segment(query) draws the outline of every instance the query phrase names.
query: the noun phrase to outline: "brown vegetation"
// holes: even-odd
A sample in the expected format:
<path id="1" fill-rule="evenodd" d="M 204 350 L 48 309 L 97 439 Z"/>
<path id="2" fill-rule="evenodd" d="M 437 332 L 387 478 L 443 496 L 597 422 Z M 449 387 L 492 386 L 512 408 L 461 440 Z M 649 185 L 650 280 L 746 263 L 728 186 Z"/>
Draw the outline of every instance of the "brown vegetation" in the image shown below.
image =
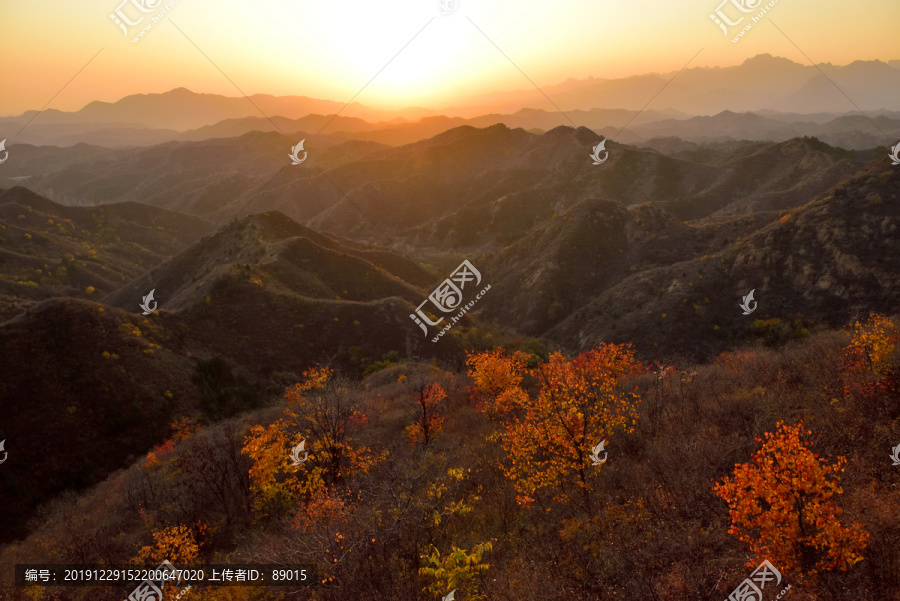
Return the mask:
<path id="1" fill-rule="evenodd" d="M 781 571 L 794 599 L 900 599 L 900 495 L 888 454 L 900 441 L 900 402 L 895 322 L 876 317 L 845 332 L 819 332 L 779 350 L 759 348 L 724 354 L 712 365 L 639 367 L 627 350 L 611 345 L 574 358 L 500 354 L 472 355 L 472 378 L 421 364 L 394 365 L 358 382 L 338 378 L 325 368 L 306 372 L 279 405 L 198 429 L 188 421 L 173 424 L 173 441 L 79 497 L 65 496 L 44 507 L 26 540 L 0 549 L 0 599 L 33 599 L 9 584 L 12 564 L 30 562 L 123 563 L 138 556 L 158 560 L 163 552 L 199 562 L 309 563 L 318 565 L 320 583 L 315 589 L 191 589 L 190 599 L 434 600 L 456 588 L 456 599 L 487 599 L 721 601 L 765 558 Z M 126 590 L 54 589 L 45 599 L 120 600 Z M 436 417 L 437 388 L 426 385 L 437 382 L 448 397 L 440 405 L 441 428 L 430 428 L 428 438 L 403 436 L 422 416 Z M 609 436 L 608 461 L 595 467 L 588 456 L 596 438 Z M 310 457 L 302 466 L 289 465 L 289 450 L 305 437 Z M 585 437 L 565 433 L 577 422 Z M 524 453 L 521 444 L 539 445 Z"/>

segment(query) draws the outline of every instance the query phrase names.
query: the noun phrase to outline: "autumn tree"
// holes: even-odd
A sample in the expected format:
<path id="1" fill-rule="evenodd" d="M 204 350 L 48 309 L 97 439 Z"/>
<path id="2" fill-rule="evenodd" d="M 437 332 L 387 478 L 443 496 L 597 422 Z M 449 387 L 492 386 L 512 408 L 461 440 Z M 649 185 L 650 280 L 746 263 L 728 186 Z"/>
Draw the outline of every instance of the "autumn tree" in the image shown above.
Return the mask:
<path id="1" fill-rule="evenodd" d="M 519 404 L 520 398 L 523 393 L 522 384 L 526 371 L 528 356 L 520 351 L 510 354 L 501 348 L 477 353 L 469 353 L 467 357 L 468 373 L 474 384 L 469 394 L 476 400 L 476 407 L 491 419 L 512 412 Z"/>
<path id="2" fill-rule="evenodd" d="M 422 557 L 426 560 L 427 565 L 419 570 L 419 574 L 430 580 L 429 585 L 424 588 L 424 592 L 443 597 L 453 591 L 466 594 L 464 598 L 474 601 L 479 601 L 488 598 L 481 593 L 477 578 L 489 569 L 490 565 L 484 562 L 484 555 L 492 550 L 491 541 L 475 545 L 470 553 L 453 545 L 448 554 L 442 555 L 436 547 L 432 546 L 429 554 Z"/>
<path id="3" fill-rule="evenodd" d="M 862 524 L 854 522 L 851 527 L 845 527 L 837 520 L 842 511 L 832 499 L 843 491 L 838 483 L 846 461 L 842 456 L 830 465 L 813 453 L 803 436 L 802 423 L 792 427 L 779 422 L 775 433 L 766 433 L 761 449 L 754 454 L 750 463 L 736 464 L 733 476 L 712 487 L 716 494 L 728 503 L 732 525 L 729 532 L 750 545 L 755 557 L 746 564 L 752 568 L 765 558 L 783 570 L 815 578 L 819 572 L 836 569 L 844 570 L 860 561 L 869 536 Z"/>
<path id="4" fill-rule="evenodd" d="M 308 499 L 324 488 L 334 486 L 358 472 L 368 471 L 374 459 L 369 449 L 354 442 L 351 434 L 368 420 L 357 408 L 361 397 L 359 390 L 350 383 L 333 377 L 333 371 L 328 368 L 317 367 L 304 372 L 302 381 L 286 390 L 282 418 L 267 426 L 255 425 L 246 438 L 242 453 L 249 456 L 253 463 L 250 470 L 251 490 L 255 496 L 254 504 L 259 515 L 273 516 L 290 511 L 296 504 L 297 499 L 304 496 Z M 305 444 L 301 464 L 296 464 L 291 458 L 292 449 L 301 443 Z"/>
<path id="5" fill-rule="evenodd" d="M 334 585 L 345 566 L 345 562 L 352 562 L 351 553 L 357 550 L 361 542 L 353 519 L 354 509 L 348 499 L 350 495 L 335 488 L 324 488 L 299 505 L 291 520 L 291 526 L 304 535 L 293 538 L 288 548 L 279 548 L 279 553 L 287 552 L 293 561 L 300 563 L 313 563 L 319 566 L 318 578 L 320 584 Z"/>
<path id="6" fill-rule="evenodd" d="M 249 456 L 252 463 L 249 471 L 250 489 L 253 499 L 253 507 L 257 519 L 272 518 L 289 513 L 296 506 L 296 499 L 305 494 L 310 495 L 325 487 L 324 468 L 309 461 L 300 466 L 295 466 L 290 458 L 292 445 L 289 439 L 290 423 L 284 419 L 279 419 L 267 426 L 257 425 L 251 427 L 250 432 L 245 438 L 242 454 Z"/>
<path id="7" fill-rule="evenodd" d="M 188 439 L 194 434 L 200 430 L 200 427 L 193 418 L 187 417 L 183 417 L 171 423 L 170 427 L 173 431 L 173 437 L 160 444 L 155 446 L 153 451 L 148 452 L 144 465 L 146 469 L 160 464 L 165 459 L 172 454 L 176 443 Z"/>
<path id="8" fill-rule="evenodd" d="M 187 440 L 200 431 L 201 427 L 195 418 L 187 416 L 174 420 L 170 426 L 173 431 L 173 440 L 178 441 L 182 441 Z"/>
<path id="9" fill-rule="evenodd" d="M 420 383 L 414 391 L 413 398 L 415 405 L 416 421 L 407 428 L 407 434 L 413 443 L 422 443 L 426 448 L 436 433 L 442 429 L 445 418 L 439 412 L 440 405 L 447 395 L 440 383 Z"/>
<path id="10" fill-rule="evenodd" d="M 325 484 L 336 484 L 357 471 L 367 472 L 371 464 L 371 454 L 368 448 L 355 444 L 353 437 L 354 432 L 367 423 L 369 418 L 358 409 L 362 399 L 361 389 L 343 378 L 335 378 L 331 368 L 317 367 L 303 373 L 304 381 L 285 391 L 286 406 L 284 412 L 296 431 L 311 440 L 310 458 L 324 469 Z"/>
<path id="11" fill-rule="evenodd" d="M 894 395 L 898 394 L 898 382 L 900 382 L 900 370 L 897 359 L 897 347 L 900 340 L 900 329 L 891 319 L 874 313 L 866 322 L 856 322 L 849 327 L 850 342 L 844 350 L 843 372 L 844 376 L 844 393 L 849 397 L 871 403 L 885 405 L 880 399 L 889 394 Z"/>
<path id="12" fill-rule="evenodd" d="M 171 454 L 175 446 L 175 440 L 170 439 L 154 447 L 153 451 L 148 452 L 146 459 L 143 465 L 144 468 L 151 468 L 160 464 L 160 462 Z"/>
<path id="13" fill-rule="evenodd" d="M 153 544 L 142 546 L 133 562 L 139 565 L 159 564 L 167 559 L 177 567 L 181 565 L 195 565 L 199 556 L 199 544 L 198 539 L 206 530 L 205 524 L 199 522 L 192 527 L 181 525 L 172 526 L 153 531 L 152 536 Z"/>
<path id="14" fill-rule="evenodd" d="M 593 448 L 609 437 L 616 428 L 631 433 L 637 420 L 640 397 L 634 392 L 623 389 L 623 379 L 638 372 L 642 366 L 634 357 L 634 350 L 628 345 L 604 344 L 571 360 L 556 352 L 546 361 L 526 373 L 535 381 L 536 392 L 530 393 L 520 386 L 526 372 L 519 358 L 499 353 L 470 357 L 470 372 L 480 392 L 492 396 L 486 403 L 486 413 L 503 416 L 501 428 L 496 435 L 510 459 L 503 470 L 516 488 L 518 501 L 525 505 L 532 503 L 538 490 L 549 488 L 564 489 L 571 476 L 575 475 L 587 510 L 591 511 L 589 473 L 596 467 L 590 457 Z M 480 382 L 489 384 L 484 389 Z"/>
<path id="15" fill-rule="evenodd" d="M 132 561 L 135 565 L 155 568 L 164 561 L 168 561 L 177 569 L 185 569 L 199 564 L 200 546 L 199 541 L 203 536 L 207 528 L 203 522 L 198 522 L 191 527 L 183 525 L 177 525 L 157 530 L 152 532 L 153 543 L 142 547 Z M 177 590 L 174 581 L 165 587 L 167 596 Z"/>

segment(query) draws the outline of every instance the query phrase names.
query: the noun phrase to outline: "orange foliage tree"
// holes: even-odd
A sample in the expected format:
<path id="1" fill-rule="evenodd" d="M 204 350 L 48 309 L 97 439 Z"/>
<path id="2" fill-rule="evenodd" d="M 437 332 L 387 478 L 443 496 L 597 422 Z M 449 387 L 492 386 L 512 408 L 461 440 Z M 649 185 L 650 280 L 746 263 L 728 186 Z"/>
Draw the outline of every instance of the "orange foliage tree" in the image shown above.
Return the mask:
<path id="1" fill-rule="evenodd" d="M 900 340 L 900 329 L 890 318 L 874 313 L 866 322 L 862 323 L 858 321 L 851 325 L 848 332 L 851 336 L 851 341 L 844 351 L 844 374 L 845 378 L 844 393 L 852 398 L 872 399 L 897 386 L 898 377 L 895 360 L 897 345 Z"/>
<path id="2" fill-rule="evenodd" d="M 615 428 L 631 433 L 637 419 L 640 396 L 622 387 L 622 379 L 640 371 L 641 365 L 634 357 L 634 350 L 628 345 L 606 344 L 570 360 L 557 351 L 547 361 L 526 372 L 523 358 L 495 352 L 469 358 L 470 372 L 479 392 L 490 397 L 485 404 L 487 414 L 503 416 L 503 426 L 495 435 L 509 456 L 509 463 L 502 468 L 517 490 L 517 500 L 524 505 L 532 503 L 538 490 L 548 488 L 563 488 L 572 475 L 576 475 L 586 508 L 591 511 L 589 474 L 592 467 L 590 454 L 593 447 L 608 437 Z M 519 385 L 528 374 L 536 384 L 536 393 L 531 394 Z M 509 387 L 503 390 L 504 381 Z"/>
<path id="3" fill-rule="evenodd" d="M 428 446 L 435 434 L 441 430 L 445 419 L 438 411 L 439 405 L 448 396 L 439 383 L 428 383 L 418 386 L 414 393 L 414 400 L 416 404 L 416 421 L 407 428 L 407 434 L 413 443 L 421 442 L 424 446 Z"/>
<path id="4" fill-rule="evenodd" d="M 173 422 L 170 426 L 173 431 L 173 437 L 154 447 L 154 450 L 148 453 L 143 467 L 148 468 L 158 465 L 171 454 L 175 447 L 175 443 L 188 439 L 201 429 L 194 418 L 184 417 Z"/>
<path id="5" fill-rule="evenodd" d="M 258 517 L 273 517 L 290 512 L 295 505 L 296 499 L 304 494 L 313 494 L 325 487 L 324 469 L 308 461 L 300 466 L 295 466 L 290 458 L 291 445 L 288 439 L 290 424 L 287 420 L 280 419 L 267 426 L 258 425 L 251 427 L 249 435 L 245 439 L 242 454 L 248 455 L 252 462 L 249 472 L 251 493 L 253 494 L 253 507 Z"/>
<path id="6" fill-rule="evenodd" d="M 175 420 L 170 426 L 173 431 L 173 439 L 176 441 L 180 441 L 187 440 L 201 430 L 201 426 L 195 418 L 186 416 Z"/>
<path id="7" fill-rule="evenodd" d="M 291 421 L 296 431 L 311 439 L 310 457 L 324 469 L 325 484 L 336 484 L 357 471 L 367 472 L 371 464 L 371 454 L 368 448 L 355 444 L 352 436 L 353 432 L 368 422 L 368 418 L 356 408 L 361 400 L 361 394 L 348 382 L 333 379 L 333 370 L 325 367 L 317 367 L 303 373 L 304 381 L 285 391 L 286 406 L 284 412 Z"/>
<path id="8" fill-rule="evenodd" d="M 173 526 L 153 531 L 152 535 L 153 543 L 142 547 L 131 563 L 141 566 L 156 567 L 164 561 L 168 560 L 176 569 L 186 569 L 191 566 L 197 565 L 200 549 L 198 539 L 202 537 L 206 530 L 206 525 L 198 521 L 193 527 L 181 525 Z M 174 593 L 175 583 L 171 582 L 172 591 L 167 591 L 167 597 Z M 182 598 L 187 598 L 188 593 L 183 593 Z"/>
<path id="9" fill-rule="evenodd" d="M 754 454 L 750 463 L 736 464 L 733 476 L 713 486 L 715 493 L 728 503 L 732 525 L 728 532 L 749 544 L 756 557 L 746 564 L 752 568 L 764 558 L 787 571 L 814 578 L 821 570 L 845 569 L 860 561 L 869 536 L 862 524 L 854 522 L 851 527 L 843 527 L 837 519 L 842 511 L 833 500 L 834 496 L 843 493 L 838 480 L 847 460 L 839 456 L 835 464 L 828 465 L 810 450 L 808 441 L 803 440 L 802 424 L 791 427 L 779 422 L 775 433 L 766 433 L 761 449 Z"/>
<path id="10" fill-rule="evenodd" d="M 251 457 L 252 465 L 249 473 L 255 508 L 259 517 L 274 516 L 291 511 L 299 498 L 304 497 L 308 500 L 327 487 L 333 486 L 354 473 L 368 471 L 373 461 L 372 455 L 367 447 L 355 444 L 351 435 L 355 429 L 366 423 L 366 417 L 356 409 L 356 392 L 345 383 L 332 380 L 333 372 L 329 368 L 317 367 L 304 372 L 303 381 L 286 390 L 283 417 L 267 426 L 253 426 L 245 439 L 242 453 Z M 291 449 L 305 440 L 304 461 L 297 466 L 290 457 Z"/>
<path id="11" fill-rule="evenodd" d="M 491 419 L 512 412 L 517 405 L 519 397 L 524 393 L 521 388 L 526 369 L 528 356 L 520 350 L 510 355 L 502 349 L 467 354 L 467 364 L 469 368 L 469 375 L 474 384 L 469 394 L 476 399 L 476 407 Z"/>

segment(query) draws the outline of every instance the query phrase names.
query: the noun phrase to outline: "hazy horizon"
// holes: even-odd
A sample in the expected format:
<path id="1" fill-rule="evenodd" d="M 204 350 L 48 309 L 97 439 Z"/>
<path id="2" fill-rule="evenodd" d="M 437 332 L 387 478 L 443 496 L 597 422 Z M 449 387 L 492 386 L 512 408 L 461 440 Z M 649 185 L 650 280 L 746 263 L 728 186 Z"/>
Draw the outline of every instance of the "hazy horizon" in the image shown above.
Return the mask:
<path id="1" fill-rule="evenodd" d="M 194 92 L 232 96 L 263 94 L 329 99 L 342 104 L 352 99 L 370 108 L 399 111 L 414 106 L 437 111 L 468 102 L 473 96 L 533 90 L 532 83 L 542 88 L 557 86 L 571 79 L 613 79 L 650 74 L 674 74 L 685 66 L 710 68 L 735 66 L 760 53 L 783 57 L 803 65 L 818 64 L 846 65 L 856 61 L 893 60 L 884 53 L 894 39 L 890 24 L 900 21 L 900 6 L 887 0 L 872 0 L 865 9 L 847 13 L 845 3 L 822 2 L 811 12 L 788 0 L 779 2 L 736 44 L 709 19 L 718 3 L 708 0 L 693 0 L 681 6 L 641 3 L 582 7 L 569 0 L 550 6 L 523 7 L 500 1 L 483 6 L 461 0 L 457 11 L 442 16 L 436 2 L 403 2 L 389 10 L 377 5 L 354 6 L 352 12 L 340 4 L 301 7 L 278 1 L 260 2 L 251 8 L 229 0 L 217 4 L 214 10 L 186 0 L 180 0 L 135 44 L 131 36 L 141 28 L 129 26 L 127 38 L 110 17 L 120 3 L 102 1 L 90 2 L 91 9 L 42 1 L 0 8 L 6 29 L 0 47 L 4 55 L 16 57 L 5 65 L 12 85 L 0 99 L 0 115 L 12 116 L 46 107 L 73 112 L 93 101 L 113 102 L 133 94 L 161 93 L 184 86 Z M 139 13 L 129 4 L 121 10 L 136 19 Z M 542 97 L 542 109 L 553 110 L 552 104 Z M 665 109 L 662 99 L 651 108 Z"/>
<path id="2" fill-rule="evenodd" d="M 427 111 L 436 115 L 457 116 L 468 116 L 461 113 L 472 113 L 471 107 L 480 107 L 479 100 L 483 103 L 484 95 L 474 93 L 467 97 L 459 97 L 455 105 L 412 105 L 400 106 L 369 104 L 357 101 L 352 102 L 374 111 L 393 112 L 397 114 L 397 118 L 415 122 L 421 117 L 413 116 L 403 116 L 404 111 Z M 175 88 L 130 93 L 124 96 L 110 100 L 97 98 L 77 107 L 68 110 L 56 109 L 62 112 L 76 112 L 95 102 L 114 104 L 130 96 L 164 95 L 180 89 L 185 89 L 194 94 L 207 94 L 229 98 L 243 98 L 239 93 L 217 93 L 197 90 L 185 85 L 173 87 Z M 547 84 L 544 88 L 562 87 L 573 82 L 607 81 L 610 79 L 588 76 L 584 78 L 571 78 Z M 540 93 L 533 88 L 514 88 L 503 90 L 496 90 L 497 94 L 511 95 L 516 94 L 527 95 Z M 293 94 L 277 95 L 262 91 L 247 93 L 247 96 L 266 95 L 276 98 L 291 97 L 304 97 L 304 94 Z M 658 76 L 671 79 L 676 73 L 647 72 L 634 74 L 630 77 Z M 849 63 L 831 66 L 844 67 L 857 62 L 879 62 L 889 64 L 900 59 L 875 59 L 871 61 L 854 60 Z M 40 109 L 34 107 L 12 114 L 0 115 L 0 118 L 14 118 Z M 725 69 L 738 66 L 755 57 L 750 57 L 739 64 L 716 67 L 696 66 L 701 69 Z M 324 97 L 308 97 L 317 100 L 340 103 L 339 99 Z M 669 111 L 677 111 L 669 107 L 657 107 L 652 110 Z M 544 108 L 551 111 L 556 109 L 550 106 Z M 857 112 L 851 107 L 846 112 Z M 526 107 L 523 102 L 522 108 L 537 108 L 530 106 Z M 341 114 L 348 112 L 345 107 Z M 334 114 L 326 112 L 318 114 Z M 898 110 L 887 108 L 883 110 Z M 783 57 L 773 56 L 778 59 Z M 472 114 L 478 114 L 477 110 Z"/>

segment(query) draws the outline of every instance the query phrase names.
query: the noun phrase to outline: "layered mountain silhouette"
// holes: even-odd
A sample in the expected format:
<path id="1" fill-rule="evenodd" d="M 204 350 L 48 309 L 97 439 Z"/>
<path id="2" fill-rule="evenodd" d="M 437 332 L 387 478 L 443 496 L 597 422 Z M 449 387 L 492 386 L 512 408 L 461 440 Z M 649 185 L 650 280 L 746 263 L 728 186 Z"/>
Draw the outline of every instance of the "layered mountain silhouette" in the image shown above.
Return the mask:
<path id="1" fill-rule="evenodd" d="M 182 87 L 164 93 L 131 95 L 114 102 L 92 102 L 77 112 L 33 111 L 0 119 L 0 130 L 25 130 L 9 143 L 69 146 L 82 142 L 101 146 L 153 145 L 169 141 L 186 141 L 239 136 L 252 131 L 279 131 L 289 135 L 302 131 L 394 145 L 420 141 L 457 126 L 487 127 L 501 122 L 512 128 L 549 130 L 562 125 L 585 126 L 630 143 L 674 134 L 693 142 L 724 138 L 781 141 L 798 136 L 816 136 L 831 144 L 857 149 L 888 143 L 900 130 L 900 74 L 895 62 L 857 61 L 845 66 L 801 64 L 765 53 L 728 68 L 693 67 L 677 73 L 647 74 L 620 79 L 572 79 L 537 90 L 524 90 L 461 98 L 456 105 L 437 110 L 410 107 L 395 111 L 296 96 L 277 97 L 259 94 L 245 98 L 195 93 Z M 643 110 L 648 100 L 665 87 L 665 93 L 656 104 L 658 110 Z M 831 123 L 812 122 L 802 115 L 828 113 Z M 840 117 L 861 119 L 855 124 Z M 554 99 L 551 107 L 543 93 Z"/>
<path id="2" fill-rule="evenodd" d="M 173 12 L 160 0 L 120 0 L 93 11 L 44 13 L 8 34 L 6 115 L 0 115 L 0 601 L 118 601 L 150 595 L 145 583 L 82 570 L 82 587 L 23 573 L 22 566 L 206 568 L 176 582 L 147 572 L 158 600 L 303 601 L 475 599 L 541 601 L 731 599 L 747 593 L 748 578 L 777 598 L 900 601 L 900 186 L 900 60 L 889 60 L 885 31 L 900 5 L 824 6 L 781 30 L 792 4 L 771 17 L 761 0 L 639 13 L 606 3 L 551 22 L 553 7 L 435 0 L 398 12 L 396 5 L 349 5 L 334 13 L 309 3 L 191 3 Z M 680 57 L 679 45 L 693 28 L 716 43 Z M 104 51 L 74 41 L 84 33 L 116 41 Z M 854 52 L 867 59 L 838 65 L 813 61 Z M 787 57 L 756 53 L 768 37 Z M 278 567 L 262 581 L 240 567 Z M 738 45 L 728 39 L 750 25 L 755 31 Z M 669 72 L 636 72 L 656 59 Z M 628 53 L 629 27 L 640 49 Z M 316 98 L 327 89 L 347 97 Z"/>
<path id="3" fill-rule="evenodd" d="M 246 214 L 276 210 L 315 229 L 354 239 L 407 249 L 424 247 L 489 250 L 526 235 L 533 226 L 579 201 L 595 197 L 607 197 L 625 205 L 656 203 L 683 220 L 792 207 L 805 202 L 854 173 L 886 148 L 851 153 L 811 138 L 777 143 L 719 142 L 697 145 L 674 139 L 653 140 L 648 147 L 636 147 L 608 139 L 609 163 L 593 167 L 587 154 L 603 138 L 587 128 L 559 127 L 540 135 L 496 124 L 488 128 L 458 127 L 420 142 L 394 148 L 369 142 L 353 141 L 322 146 L 307 141 L 308 158 L 302 165 L 292 166 L 286 153 L 296 141 L 274 132 L 255 132 L 239 137 L 103 152 L 36 179 L 33 184 L 75 203 L 140 202 L 195 215 L 221 224 Z M 27 169 L 38 172 L 52 169 L 52 156 L 30 158 Z"/>
<path id="4" fill-rule="evenodd" d="M 694 67 L 686 69 L 674 78 L 676 72 L 591 83 L 576 87 L 554 98 L 561 108 L 619 108 L 638 109 L 669 80 L 664 106 L 694 115 L 709 115 L 725 110 L 740 112 L 766 109 L 793 112 L 849 111 L 855 108 L 862 110 L 896 109 L 900 87 L 900 70 L 882 61 L 856 61 L 843 67 L 829 64 L 803 65 L 785 58 L 762 54 L 745 60 L 741 65 L 721 68 Z M 849 103 L 847 97 L 852 98 L 857 107 Z"/>
<path id="5" fill-rule="evenodd" d="M 677 136 L 687 141 L 700 143 L 727 140 L 783 141 L 798 136 L 815 136 L 831 144 L 851 149 L 864 149 L 893 142 L 900 132 L 900 111 L 876 110 L 864 115 L 855 110 L 812 114 L 788 113 L 765 110 L 739 113 L 728 110 L 709 116 L 689 116 L 677 111 L 666 111 L 611 109 L 570 110 L 565 113 L 528 108 L 511 113 L 492 113 L 469 118 L 439 116 L 427 117 L 414 122 L 367 122 L 360 119 L 334 115 L 311 114 L 301 118 L 251 116 L 228 120 L 182 132 L 176 130 L 88 123 L 65 125 L 31 125 L 16 143 L 68 147 L 84 144 L 112 148 L 155 145 L 171 141 L 201 141 L 213 138 L 231 138 L 258 131 L 283 133 L 297 139 L 312 134 L 321 146 L 347 140 L 369 141 L 391 146 L 399 146 L 427 139 L 452 128 L 466 125 L 479 128 L 500 124 L 537 133 L 575 123 L 624 142 L 641 144 L 654 137 Z"/>
<path id="6" fill-rule="evenodd" d="M 161 94 L 139 94 L 127 96 L 113 103 L 99 101 L 91 102 L 80 110 L 72 113 L 50 109 L 41 112 L 41 122 L 49 124 L 99 123 L 167 128 L 178 130 L 200 127 L 224 120 L 259 114 L 254 103 L 267 113 L 294 118 L 314 112 L 335 111 L 342 107 L 340 102 L 295 96 L 282 97 L 260 94 L 245 98 L 196 93 L 184 88 L 178 88 Z M 27 111 L 19 117 L 26 121 L 35 116 L 36 111 Z"/>

